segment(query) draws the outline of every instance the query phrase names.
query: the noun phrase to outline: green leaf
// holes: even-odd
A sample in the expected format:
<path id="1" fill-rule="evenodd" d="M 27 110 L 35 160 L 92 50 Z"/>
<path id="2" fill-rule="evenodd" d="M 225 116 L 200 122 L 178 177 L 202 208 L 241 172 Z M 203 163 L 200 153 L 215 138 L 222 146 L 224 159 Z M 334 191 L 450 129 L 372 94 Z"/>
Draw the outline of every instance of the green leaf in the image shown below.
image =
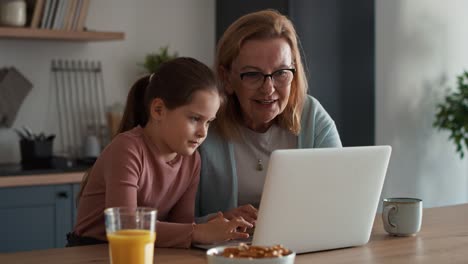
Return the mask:
<path id="1" fill-rule="evenodd" d="M 435 119 L 432 125 L 439 130 L 449 130 L 450 132 L 449 140 L 455 144 L 456 150 L 462 159 L 464 156 L 464 149 L 468 149 L 468 71 L 465 71 L 457 77 L 457 88 L 453 91 L 448 91 L 444 98 L 443 102 L 437 104 L 436 107 Z"/>
<path id="2" fill-rule="evenodd" d="M 178 53 L 176 52 L 175 52 L 171 54 L 169 52 L 169 47 L 167 46 L 162 46 L 164 47 L 160 47 L 159 51 L 156 53 L 151 53 L 147 54 L 143 63 L 138 64 L 138 65 L 143 67 L 148 73 L 152 73 L 157 72 L 161 64 L 165 62 L 173 59 L 178 57 Z"/>

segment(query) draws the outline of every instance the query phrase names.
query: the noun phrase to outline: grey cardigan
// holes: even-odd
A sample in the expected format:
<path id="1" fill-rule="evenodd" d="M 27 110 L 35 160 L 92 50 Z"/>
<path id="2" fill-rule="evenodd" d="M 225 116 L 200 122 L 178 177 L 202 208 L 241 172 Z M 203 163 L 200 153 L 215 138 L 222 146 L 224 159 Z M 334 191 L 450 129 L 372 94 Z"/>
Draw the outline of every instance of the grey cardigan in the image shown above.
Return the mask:
<path id="1" fill-rule="evenodd" d="M 200 146 L 199 151 L 201 155 L 201 171 L 199 187 L 196 199 L 195 213 L 198 218 L 218 211 L 226 211 L 232 208 L 238 207 L 237 195 L 238 195 L 237 175 L 233 143 L 224 140 L 216 130 L 210 130 L 204 143 Z M 311 96 L 307 96 L 304 105 L 301 120 L 301 129 L 298 139 L 298 148 L 315 148 L 338 147 L 342 146 L 335 123 L 317 100 Z"/>

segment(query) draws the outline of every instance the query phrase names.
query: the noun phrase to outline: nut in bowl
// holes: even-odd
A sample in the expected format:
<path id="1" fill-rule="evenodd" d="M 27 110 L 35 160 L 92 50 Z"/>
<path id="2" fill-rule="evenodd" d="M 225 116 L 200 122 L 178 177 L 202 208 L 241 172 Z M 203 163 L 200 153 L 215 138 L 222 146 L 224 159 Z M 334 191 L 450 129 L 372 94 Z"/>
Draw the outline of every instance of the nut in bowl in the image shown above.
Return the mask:
<path id="1" fill-rule="evenodd" d="M 270 246 L 250 246 L 242 243 L 237 246 L 233 246 L 227 247 L 225 246 L 212 248 L 207 251 L 207 256 L 208 264 L 262 264 L 266 263 L 277 264 L 293 264 L 295 259 L 295 253 L 288 249 L 280 245 Z"/>

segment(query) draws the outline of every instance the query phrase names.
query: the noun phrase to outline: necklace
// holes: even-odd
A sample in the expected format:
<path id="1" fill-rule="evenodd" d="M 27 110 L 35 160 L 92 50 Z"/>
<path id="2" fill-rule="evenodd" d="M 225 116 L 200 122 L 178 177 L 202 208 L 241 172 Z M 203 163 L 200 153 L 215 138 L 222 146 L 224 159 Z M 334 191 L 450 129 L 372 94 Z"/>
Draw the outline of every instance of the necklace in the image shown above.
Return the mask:
<path id="1" fill-rule="evenodd" d="M 265 168 L 262 157 L 262 152 L 267 153 L 267 156 L 271 151 L 270 146 L 272 137 L 274 132 L 273 126 L 264 133 L 258 133 L 253 131 L 247 130 L 245 136 L 250 139 L 250 144 L 246 143 L 249 142 L 245 139 L 246 144 L 250 145 L 251 150 L 255 159 L 255 170 L 259 172 L 263 171 Z"/>

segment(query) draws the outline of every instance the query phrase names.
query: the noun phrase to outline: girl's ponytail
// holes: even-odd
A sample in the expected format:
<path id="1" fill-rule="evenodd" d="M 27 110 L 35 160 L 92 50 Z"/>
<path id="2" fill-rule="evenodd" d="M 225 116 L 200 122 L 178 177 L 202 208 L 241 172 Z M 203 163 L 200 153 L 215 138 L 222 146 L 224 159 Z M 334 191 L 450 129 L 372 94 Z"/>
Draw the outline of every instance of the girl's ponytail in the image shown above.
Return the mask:
<path id="1" fill-rule="evenodd" d="M 126 104 L 122 119 L 120 123 L 119 128 L 117 134 L 130 130 L 138 125 L 142 126 L 146 125 L 148 119 L 145 107 L 145 95 L 146 89 L 149 83 L 149 76 L 146 76 L 139 79 L 131 88 L 128 95 Z M 89 178 L 89 174 L 91 169 L 88 169 L 84 175 L 81 183 L 79 192 L 76 198 L 76 206 L 78 207 L 79 201 L 88 182 Z"/>
<path id="2" fill-rule="evenodd" d="M 117 134 L 130 130 L 135 127 L 139 125 L 143 127 L 145 126 L 148 120 L 147 113 L 145 107 L 145 98 L 146 88 L 148 87 L 150 78 L 148 74 L 147 76 L 140 78 L 131 88 L 128 95 L 126 104 L 125 108 L 119 128 Z"/>

